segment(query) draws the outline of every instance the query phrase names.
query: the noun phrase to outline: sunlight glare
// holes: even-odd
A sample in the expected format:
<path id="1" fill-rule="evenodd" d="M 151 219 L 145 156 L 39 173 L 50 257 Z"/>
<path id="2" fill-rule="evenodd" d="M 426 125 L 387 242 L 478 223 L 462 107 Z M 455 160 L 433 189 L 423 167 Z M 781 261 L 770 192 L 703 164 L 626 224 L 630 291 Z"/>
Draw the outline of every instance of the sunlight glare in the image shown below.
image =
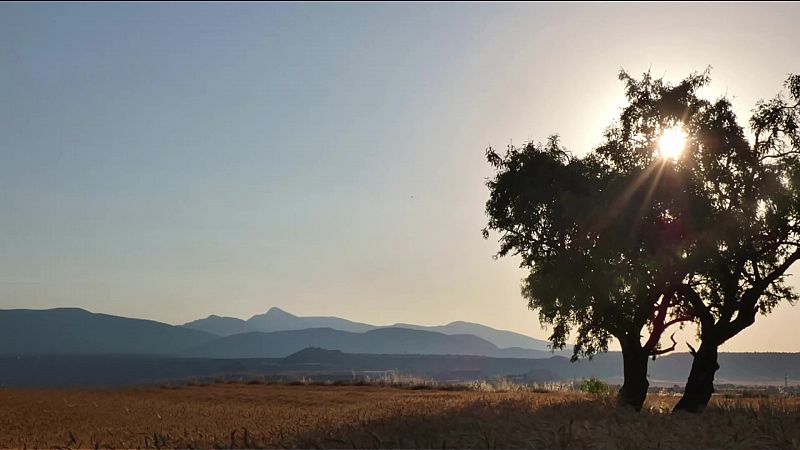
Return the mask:
<path id="1" fill-rule="evenodd" d="M 678 159 L 685 147 L 687 135 L 683 129 L 679 127 L 672 127 L 664 131 L 659 139 L 659 153 L 662 158 L 672 160 Z"/>

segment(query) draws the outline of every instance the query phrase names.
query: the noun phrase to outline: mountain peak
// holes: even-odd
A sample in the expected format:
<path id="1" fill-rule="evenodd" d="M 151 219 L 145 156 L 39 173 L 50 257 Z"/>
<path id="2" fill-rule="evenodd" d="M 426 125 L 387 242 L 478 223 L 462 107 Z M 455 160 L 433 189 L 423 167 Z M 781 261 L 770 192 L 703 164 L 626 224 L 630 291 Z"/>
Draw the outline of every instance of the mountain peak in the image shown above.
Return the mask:
<path id="1" fill-rule="evenodd" d="M 444 326 L 452 326 L 465 325 L 476 326 L 474 325 L 481 326 L 485 326 L 481 324 L 473 323 L 475 322 L 458 321 L 455 321 L 451 322 Z"/>
<path id="2" fill-rule="evenodd" d="M 185 323 L 183 326 L 184 327 L 207 332 L 220 336 L 225 336 L 250 331 L 246 322 L 241 319 L 233 317 L 221 316 L 212 314 L 205 318 Z"/>
<path id="3" fill-rule="evenodd" d="M 265 314 L 265 316 L 269 316 L 279 318 L 296 318 L 298 317 L 281 309 L 277 307 L 271 307 Z"/>

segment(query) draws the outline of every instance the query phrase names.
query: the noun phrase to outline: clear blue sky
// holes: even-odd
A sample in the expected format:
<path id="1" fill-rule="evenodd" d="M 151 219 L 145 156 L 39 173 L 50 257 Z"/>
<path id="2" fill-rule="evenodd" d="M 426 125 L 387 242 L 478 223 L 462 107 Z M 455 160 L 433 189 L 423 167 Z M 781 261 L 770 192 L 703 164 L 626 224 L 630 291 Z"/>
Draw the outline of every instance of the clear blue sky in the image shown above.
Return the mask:
<path id="1" fill-rule="evenodd" d="M 484 148 L 541 139 L 556 131 L 577 154 L 595 145 L 622 100 L 616 73 L 621 67 L 638 74 L 649 68 L 674 80 L 713 65 L 711 96 L 727 92 L 744 117 L 757 99 L 774 95 L 789 72 L 800 72 L 800 5 L 796 4 L 282 4 L 214 3 L 68 4 L 0 3 L 0 13 L 0 308 L 78 306 L 94 311 L 180 323 L 210 314 L 246 317 L 276 306 L 304 315 L 337 315 L 374 323 L 412 322 L 430 324 L 467 320 L 546 337 L 519 294 L 520 273 L 514 259 L 492 261 L 497 243 L 480 238 L 489 169 L 483 158 Z M 800 339 L 774 340 L 796 330 L 800 311 L 784 307 L 726 346 L 730 350 L 799 350 Z"/>

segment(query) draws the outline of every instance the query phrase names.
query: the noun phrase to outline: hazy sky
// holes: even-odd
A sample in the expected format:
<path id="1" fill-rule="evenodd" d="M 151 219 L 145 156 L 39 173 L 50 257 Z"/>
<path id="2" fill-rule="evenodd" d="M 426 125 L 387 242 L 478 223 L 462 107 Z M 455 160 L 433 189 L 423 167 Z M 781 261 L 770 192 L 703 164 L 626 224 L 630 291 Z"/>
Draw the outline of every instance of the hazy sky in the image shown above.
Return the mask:
<path id="1" fill-rule="evenodd" d="M 713 97 L 727 92 L 744 120 L 757 99 L 774 96 L 789 72 L 800 72 L 800 4 L 253 4 L 43 4 L 1 3 L 0 16 L 0 308 L 78 306 L 94 311 L 180 323 L 213 313 L 247 318 L 274 305 L 300 315 L 336 315 L 370 323 L 475 321 L 544 338 L 547 334 L 519 294 L 520 271 L 515 258 L 493 261 L 497 237 L 483 241 L 486 165 L 483 150 L 559 133 L 570 150 L 583 154 L 595 145 L 621 103 L 620 67 L 638 75 L 647 69 L 673 80 L 712 65 Z M 784 306 L 726 345 L 725 350 L 800 351 L 800 308 Z"/>

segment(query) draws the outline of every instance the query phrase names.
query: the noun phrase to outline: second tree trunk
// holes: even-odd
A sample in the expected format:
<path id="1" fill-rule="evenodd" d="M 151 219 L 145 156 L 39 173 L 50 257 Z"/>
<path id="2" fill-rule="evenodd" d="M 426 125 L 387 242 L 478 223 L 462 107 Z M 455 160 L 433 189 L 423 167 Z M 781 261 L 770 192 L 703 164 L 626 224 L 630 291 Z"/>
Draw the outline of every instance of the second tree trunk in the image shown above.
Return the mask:
<path id="1" fill-rule="evenodd" d="M 720 368 L 717 361 L 718 353 L 718 346 L 715 344 L 710 344 L 702 343 L 695 354 L 689 377 L 682 397 L 675 407 L 673 411 L 682 411 L 694 413 L 698 413 L 702 412 L 709 402 L 714 392 L 714 388 L 713 384 L 716 371 Z"/>

